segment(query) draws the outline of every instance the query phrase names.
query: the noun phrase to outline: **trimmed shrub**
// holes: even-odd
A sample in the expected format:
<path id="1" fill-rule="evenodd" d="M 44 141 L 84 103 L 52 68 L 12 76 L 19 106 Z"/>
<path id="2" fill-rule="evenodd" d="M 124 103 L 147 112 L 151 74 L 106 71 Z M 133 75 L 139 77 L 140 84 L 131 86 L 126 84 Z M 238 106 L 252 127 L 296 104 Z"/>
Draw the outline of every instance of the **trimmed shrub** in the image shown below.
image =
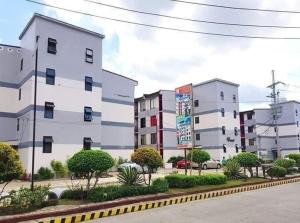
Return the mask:
<path id="1" fill-rule="evenodd" d="M 63 193 L 61 195 L 61 199 L 79 200 L 82 200 L 87 198 L 87 192 L 82 189 L 74 189 L 72 190 L 67 190 L 63 191 Z"/>
<path id="2" fill-rule="evenodd" d="M 156 169 L 163 166 L 163 160 L 161 156 L 158 151 L 154 148 L 150 147 L 141 147 L 134 152 L 131 157 L 131 161 L 136 163 L 142 167 L 144 169 L 146 166 L 148 169 L 148 182 L 144 182 L 148 185 L 150 185 L 151 181 L 151 173 L 153 173 L 155 169 Z M 144 171 L 143 172 L 144 175 Z"/>
<path id="3" fill-rule="evenodd" d="M 67 167 L 63 165 L 61 161 L 52 160 L 51 162 L 51 166 L 55 174 L 55 177 L 58 178 L 66 177 L 68 172 Z"/>
<path id="4" fill-rule="evenodd" d="M 54 177 L 54 173 L 48 168 L 46 167 L 42 167 L 38 170 L 37 174 L 34 174 L 34 178 L 37 180 L 48 180 L 53 178 Z"/>
<path id="5" fill-rule="evenodd" d="M 121 198 L 128 197 L 136 196 L 154 194 L 159 192 L 155 190 L 157 188 L 150 186 L 147 187 L 143 186 L 108 186 L 106 187 L 99 187 L 94 189 L 89 192 L 87 199 L 93 202 L 100 202 L 109 201 Z"/>
<path id="6" fill-rule="evenodd" d="M 94 184 L 92 188 L 95 188 L 102 173 L 106 171 L 114 166 L 114 161 L 112 157 L 106 152 L 99 150 L 83 150 L 75 154 L 69 159 L 67 163 L 68 165 L 68 169 L 72 172 L 77 176 L 81 177 L 87 180 L 87 183 L 86 190 L 89 191 L 91 187 L 90 182 L 93 177 L 97 178 L 96 179 Z"/>
<path id="7" fill-rule="evenodd" d="M 170 189 L 171 188 L 189 188 L 194 186 L 213 185 L 218 185 L 225 184 L 227 180 L 226 176 L 222 174 L 208 174 L 200 176 L 190 176 L 177 174 L 173 174 L 168 176 L 164 178 L 168 181 Z"/>
<path id="8" fill-rule="evenodd" d="M 296 163 L 297 162 L 293 159 L 277 159 L 275 162 L 275 166 L 277 166 L 285 168 L 287 171 L 290 168 L 294 167 Z"/>
<path id="9" fill-rule="evenodd" d="M 300 164 L 300 153 L 293 153 L 295 154 L 290 154 L 289 153 L 288 158 L 291 159 L 295 160 L 297 164 Z"/>
<path id="10" fill-rule="evenodd" d="M 164 178 L 159 178 L 155 180 L 154 180 L 152 184 L 152 186 L 155 190 L 156 191 L 161 193 L 166 192 L 169 190 L 169 185 L 168 181 Z"/>
<path id="11" fill-rule="evenodd" d="M 268 176 L 270 176 L 272 180 L 275 177 L 279 178 L 277 179 L 285 177 L 287 173 L 287 170 L 284 168 L 279 166 L 276 166 L 269 168 L 267 171 Z"/>
<path id="12" fill-rule="evenodd" d="M 255 154 L 248 152 L 244 152 L 239 154 L 233 159 L 236 159 L 240 165 L 242 167 L 247 168 L 251 176 L 252 178 L 253 176 L 253 172 L 252 168 L 257 166 L 259 164 L 259 160 L 256 154 Z"/>
<path id="13" fill-rule="evenodd" d="M 203 163 L 210 160 L 210 155 L 206 151 L 198 149 L 192 149 L 192 151 L 188 154 L 187 159 L 190 160 L 192 159 L 192 162 L 194 162 L 198 164 L 199 168 L 199 175 L 201 174 L 202 166 Z"/>
<path id="14" fill-rule="evenodd" d="M 170 163 L 172 163 L 172 166 L 173 168 L 176 167 L 177 162 L 182 160 L 185 158 L 182 156 L 172 156 L 172 158 L 171 156 L 167 162 Z"/>

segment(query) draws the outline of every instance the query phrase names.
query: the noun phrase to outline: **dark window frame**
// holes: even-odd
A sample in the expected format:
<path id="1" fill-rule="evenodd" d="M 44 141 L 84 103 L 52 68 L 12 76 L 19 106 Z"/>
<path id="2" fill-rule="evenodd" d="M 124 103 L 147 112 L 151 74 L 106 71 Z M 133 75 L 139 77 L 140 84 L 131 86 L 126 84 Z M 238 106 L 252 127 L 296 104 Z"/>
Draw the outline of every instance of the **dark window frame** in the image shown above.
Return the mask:
<path id="1" fill-rule="evenodd" d="M 236 152 L 237 154 L 239 152 L 239 148 L 237 143 L 235 146 Z"/>
<path id="2" fill-rule="evenodd" d="M 199 107 L 199 100 L 194 100 L 194 107 Z"/>
<path id="3" fill-rule="evenodd" d="M 43 136 L 43 153 L 52 153 L 52 151 L 53 137 L 51 136 Z"/>
<path id="4" fill-rule="evenodd" d="M 226 127 L 224 126 L 222 126 L 222 135 L 226 135 Z"/>
<path id="5" fill-rule="evenodd" d="M 20 129 L 20 120 L 21 119 L 17 118 L 17 131 L 21 130 Z"/>
<path id="6" fill-rule="evenodd" d="M 91 137 L 84 137 L 83 140 L 83 149 L 86 150 L 91 150 L 93 141 L 92 141 Z"/>
<path id="7" fill-rule="evenodd" d="M 46 84 L 49 85 L 55 85 L 55 79 L 56 73 L 55 69 L 50 68 L 46 68 Z"/>
<path id="8" fill-rule="evenodd" d="M 237 112 L 238 111 L 234 110 L 234 119 L 238 118 L 237 117 Z"/>
<path id="9" fill-rule="evenodd" d="M 44 118 L 47 119 L 53 119 L 54 117 L 54 108 L 55 106 L 53 102 L 45 102 L 44 109 Z"/>
<path id="10" fill-rule="evenodd" d="M 195 139 L 198 141 L 200 140 L 200 133 L 196 133 Z"/>
<path id="11" fill-rule="evenodd" d="M 223 144 L 223 153 L 227 153 L 227 145 L 225 144 Z"/>
<path id="12" fill-rule="evenodd" d="M 196 116 L 195 119 L 195 124 L 199 124 L 200 123 L 200 119 L 199 116 Z"/>
<path id="13" fill-rule="evenodd" d="M 155 133 L 151 133 L 150 137 L 151 135 L 150 139 L 151 137 L 151 143 L 152 145 L 157 144 L 157 134 Z"/>
<path id="14" fill-rule="evenodd" d="M 220 93 L 220 97 L 223 102 L 224 100 L 224 92 L 222 90 Z"/>
<path id="15" fill-rule="evenodd" d="M 86 48 L 85 56 L 85 60 L 88 64 L 89 63 L 93 64 L 93 50 L 89 48 Z"/>
<path id="16" fill-rule="evenodd" d="M 238 136 L 238 128 L 236 127 L 235 126 L 234 131 L 235 136 Z"/>
<path id="17" fill-rule="evenodd" d="M 145 118 L 141 118 L 140 121 L 140 128 L 146 128 L 146 118 L 144 117 Z"/>
<path id="18" fill-rule="evenodd" d="M 20 71 L 24 70 L 23 69 L 23 59 L 22 57 L 20 67 Z"/>
<path id="19" fill-rule="evenodd" d="M 92 91 L 93 89 L 93 78 L 89 76 L 85 76 L 85 91 Z"/>
<path id="20" fill-rule="evenodd" d="M 225 117 L 225 108 L 221 108 L 221 116 L 224 117 Z"/>
<path id="21" fill-rule="evenodd" d="M 84 121 L 87 122 L 91 122 L 93 119 L 93 112 L 92 107 L 85 106 L 84 109 Z"/>
<path id="22" fill-rule="evenodd" d="M 47 52 L 51 54 L 56 54 L 57 52 L 57 43 L 56 39 L 50 38 L 48 38 L 48 43 Z"/>
<path id="23" fill-rule="evenodd" d="M 20 102 L 22 98 L 22 88 L 19 88 L 18 98 Z"/>
<path id="24" fill-rule="evenodd" d="M 235 94 L 233 94 L 233 102 L 236 103 L 237 103 L 237 99 Z"/>
<path id="25" fill-rule="evenodd" d="M 141 145 L 146 145 L 147 141 L 147 136 L 148 135 L 144 134 L 142 135 L 141 136 Z M 144 139 L 144 140 L 143 141 L 143 139 Z"/>

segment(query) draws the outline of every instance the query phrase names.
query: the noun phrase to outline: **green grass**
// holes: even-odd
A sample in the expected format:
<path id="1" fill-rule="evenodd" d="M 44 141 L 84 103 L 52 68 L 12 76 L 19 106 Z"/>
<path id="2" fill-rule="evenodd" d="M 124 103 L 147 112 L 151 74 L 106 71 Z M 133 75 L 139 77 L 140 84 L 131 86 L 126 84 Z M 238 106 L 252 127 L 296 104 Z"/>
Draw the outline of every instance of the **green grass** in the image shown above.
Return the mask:
<path id="1" fill-rule="evenodd" d="M 209 190 L 213 190 L 222 189 L 230 187 L 241 186 L 249 184 L 266 182 L 270 181 L 268 179 L 258 178 L 250 178 L 247 180 L 230 180 L 225 183 L 226 184 L 218 185 L 212 185 L 198 186 L 190 188 L 179 188 L 171 189 L 166 193 L 169 194 L 173 194 L 191 192 L 199 192 Z"/>
<path id="2" fill-rule="evenodd" d="M 87 201 L 89 200 L 74 200 L 64 199 L 60 199 L 58 205 L 76 205 L 74 206 L 80 205 L 92 203 L 92 202 Z"/>

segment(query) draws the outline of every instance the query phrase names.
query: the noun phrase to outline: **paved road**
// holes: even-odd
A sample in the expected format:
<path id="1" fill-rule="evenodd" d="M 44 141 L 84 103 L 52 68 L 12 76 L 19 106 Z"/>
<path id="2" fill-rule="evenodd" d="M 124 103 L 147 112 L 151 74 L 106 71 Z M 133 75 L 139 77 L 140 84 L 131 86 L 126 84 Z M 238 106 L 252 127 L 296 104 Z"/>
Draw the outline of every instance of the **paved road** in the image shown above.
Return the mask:
<path id="1" fill-rule="evenodd" d="M 159 223 L 192 223 L 196 222 L 205 223 L 267 223 L 289 223 L 300 222 L 300 183 L 295 183 L 268 188 L 255 191 L 245 192 L 237 194 L 200 201 L 196 201 L 184 204 L 149 210 L 141 212 L 128 214 L 89 222 L 87 223 L 94 223 L 98 222 L 105 223 L 154 223 L 152 222 Z"/>

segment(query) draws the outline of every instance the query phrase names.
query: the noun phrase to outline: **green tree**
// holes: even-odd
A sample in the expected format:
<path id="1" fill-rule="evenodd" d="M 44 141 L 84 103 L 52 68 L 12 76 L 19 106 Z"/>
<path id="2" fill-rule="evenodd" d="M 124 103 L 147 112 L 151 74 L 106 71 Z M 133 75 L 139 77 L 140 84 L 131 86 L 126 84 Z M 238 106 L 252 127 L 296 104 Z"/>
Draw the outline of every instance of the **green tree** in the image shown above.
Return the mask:
<path id="1" fill-rule="evenodd" d="M 17 151 L 12 148 L 11 146 L 6 144 L 0 143 L 0 185 L 3 185 L 1 190 L 0 191 L 0 198 L 1 200 L 1 195 L 3 192 L 8 183 L 10 183 L 12 180 L 17 179 L 23 174 L 23 168 L 20 160 Z"/>
<path id="2" fill-rule="evenodd" d="M 136 163 L 142 167 L 145 184 L 150 186 L 151 180 L 152 175 L 150 174 L 156 169 L 163 166 L 163 162 L 162 158 L 158 152 L 154 148 L 150 147 L 141 147 L 134 152 L 131 157 L 131 161 Z M 148 183 L 146 180 L 145 175 L 145 168 L 147 168 L 148 179 Z"/>
<path id="3" fill-rule="evenodd" d="M 77 176 L 87 180 L 86 190 L 89 191 L 91 187 L 90 183 L 92 178 L 95 177 L 95 182 L 92 188 L 93 188 L 95 188 L 98 182 L 99 178 L 101 174 L 114 166 L 114 161 L 112 157 L 107 153 L 103 151 L 97 150 L 83 150 L 75 154 L 69 159 L 67 163 L 68 165 L 68 169 Z"/>
<path id="4" fill-rule="evenodd" d="M 277 166 L 285 168 L 287 170 L 295 166 L 296 162 L 294 159 L 277 159 L 275 162 L 275 166 Z"/>
<path id="5" fill-rule="evenodd" d="M 299 167 L 300 167 L 300 153 L 292 153 L 294 154 L 289 154 L 288 157 L 290 159 L 292 159 L 296 161 L 296 166 Z"/>
<path id="6" fill-rule="evenodd" d="M 252 168 L 257 166 L 259 162 L 257 155 L 249 152 L 245 152 L 238 154 L 235 158 L 238 162 L 240 165 L 240 166 L 244 168 L 244 172 L 245 174 L 245 169 L 249 169 L 248 170 L 252 178 L 253 176 L 253 170 Z"/>
<path id="7" fill-rule="evenodd" d="M 193 149 L 192 150 L 189 154 L 188 153 L 187 159 L 192 161 L 193 162 L 197 163 L 199 167 L 199 175 L 201 175 L 201 172 L 203 163 L 210 160 L 210 156 L 207 152 L 200 149 L 195 149 L 197 148 Z"/>

